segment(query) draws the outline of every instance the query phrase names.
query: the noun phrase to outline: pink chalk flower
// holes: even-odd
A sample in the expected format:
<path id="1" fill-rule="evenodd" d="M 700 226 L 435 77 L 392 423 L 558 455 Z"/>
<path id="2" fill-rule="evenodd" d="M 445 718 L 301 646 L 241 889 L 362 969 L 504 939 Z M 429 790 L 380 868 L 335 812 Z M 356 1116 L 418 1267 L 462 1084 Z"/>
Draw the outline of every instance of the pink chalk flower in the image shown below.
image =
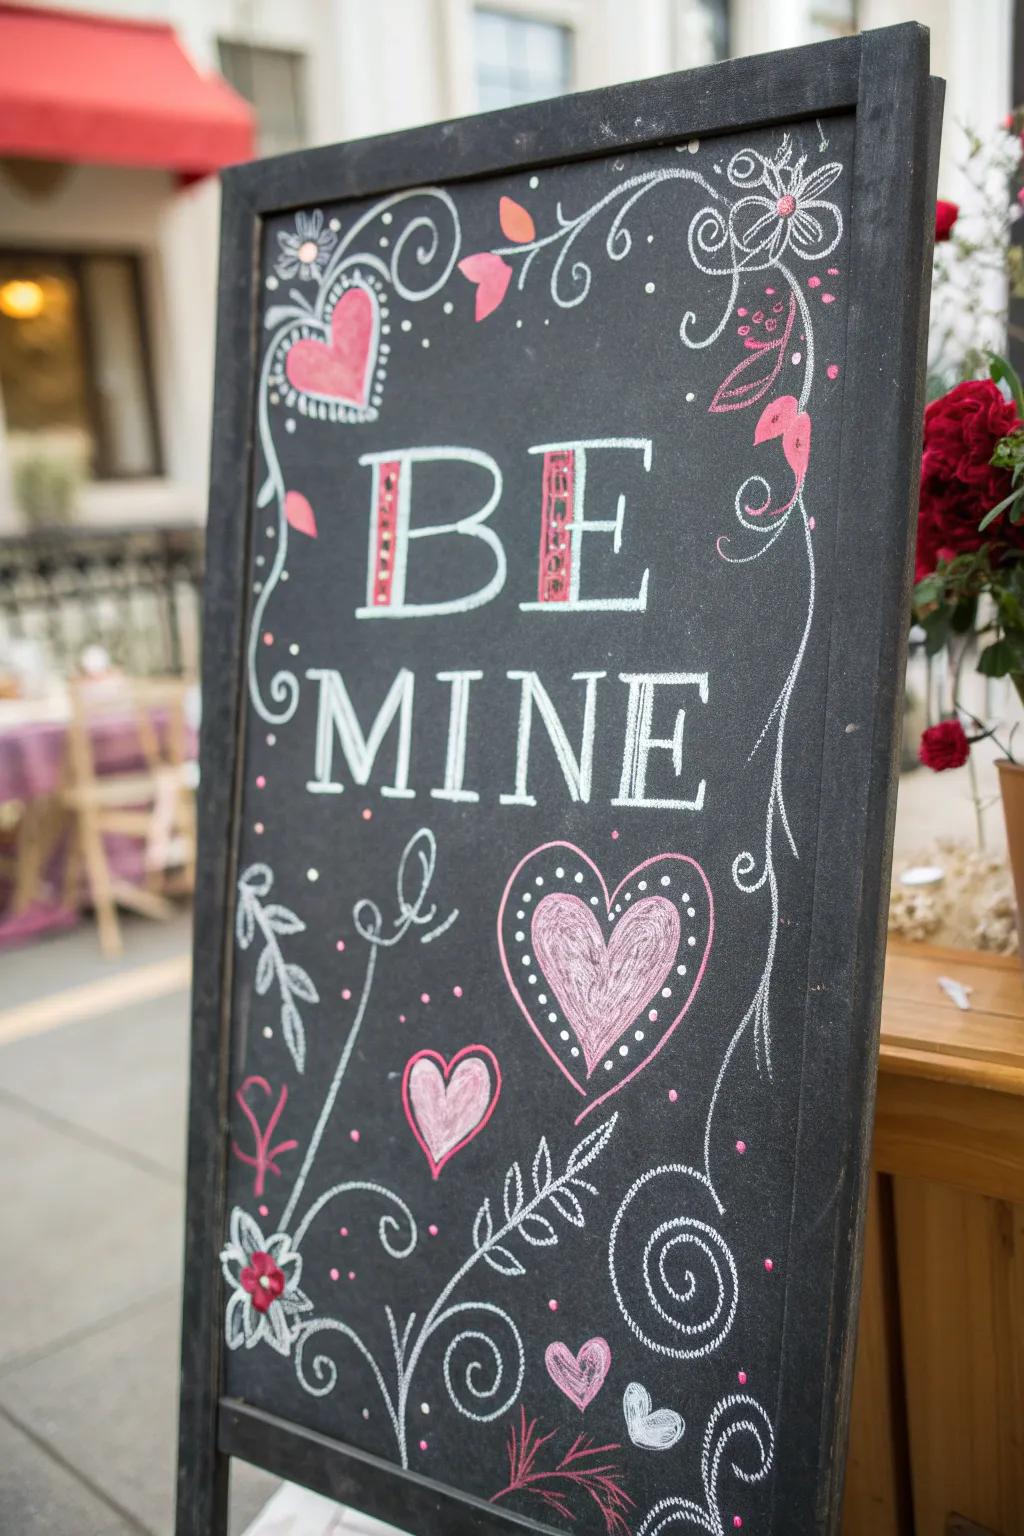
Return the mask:
<path id="1" fill-rule="evenodd" d="M 301 1314 L 312 1310 L 312 1303 L 299 1287 L 302 1270 L 302 1257 L 292 1247 L 288 1233 L 278 1233 L 266 1238 L 253 1218 L 240 1207 L 235 1207 L 230 1220 L 229 1239 L 220 1256 L 223 1275 L 231 1290 L 225 1313 L 225 1341 L 229 1349 L 252 1348 L 262 1341 L 281 1354 L 288 1356 L 302 1326 Z"/>

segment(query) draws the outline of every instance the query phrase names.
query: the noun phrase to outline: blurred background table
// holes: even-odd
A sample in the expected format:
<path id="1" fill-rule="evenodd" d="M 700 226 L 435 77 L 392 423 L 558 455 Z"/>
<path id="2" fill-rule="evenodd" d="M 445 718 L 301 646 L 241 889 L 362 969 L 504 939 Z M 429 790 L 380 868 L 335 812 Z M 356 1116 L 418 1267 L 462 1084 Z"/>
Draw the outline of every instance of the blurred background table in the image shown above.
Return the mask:
<path id="1" fill-rule="evenodd" d="M 890 941 L 886 969 L 873 1162 L 845 1505 L 844 1536 L 945 1536 L 954 1529 L 1017 1536 L 1024 1534 L 1024 991 L 1020 959 Z M 970 1011 L 961 1011 L 942 989 L 939 976 L 969 987 Z"/>

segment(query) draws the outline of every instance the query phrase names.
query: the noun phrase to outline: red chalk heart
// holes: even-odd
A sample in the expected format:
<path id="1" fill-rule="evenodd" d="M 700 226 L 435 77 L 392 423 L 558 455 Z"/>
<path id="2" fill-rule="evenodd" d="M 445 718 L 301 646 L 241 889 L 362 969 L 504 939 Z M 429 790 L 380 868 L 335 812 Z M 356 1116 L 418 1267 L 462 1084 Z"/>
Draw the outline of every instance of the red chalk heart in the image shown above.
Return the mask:
<path id="1" fill-rule="evenodd" d="M 340 401 L 361 408 L 368 403 L 376 354 L 376 302 L 366 287 L 354 286 L 345 290 L 334 306 L 331 318 L 329 343 L 308 337 L 298 340 L 288 350 L 285 366 L 288 379 L 297 388 L 308 394 Z"/>

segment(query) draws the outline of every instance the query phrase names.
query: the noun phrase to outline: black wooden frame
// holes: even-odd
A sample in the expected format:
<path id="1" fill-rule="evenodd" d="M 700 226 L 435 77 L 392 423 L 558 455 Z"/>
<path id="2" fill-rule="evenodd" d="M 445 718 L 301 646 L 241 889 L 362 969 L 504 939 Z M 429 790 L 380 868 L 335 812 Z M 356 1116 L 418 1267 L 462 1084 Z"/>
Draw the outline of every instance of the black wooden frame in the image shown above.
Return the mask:
<path id="1" fill-rule="evenodd" d="M 199 882 L 197 888 L 177 1536 L 218 1536 L 225 1531 L 228 1457 L 240 1457 L 425 1536 L 474 1536 L 515 1530 L 552 1531 L 219 1394 L 223 1312 L 218 1254 L 224 1234 L 233 913 L 243 755 L 244 657 L 258 344 L 258 259 L 263 218 L 300 206 L 561 163 L 703 136 L 843 113 L 855 114 L 846 378 L 837 495 L 837 587 L 829 638 L 823 783 L 843 786 L 820 826 L 815 862 L 789 1276 L 775 1431 L 786 1452 L 778 1460 L 770 1525 L 772 1536 L 834 1532 L 838 1526 L 855 1335 L 864 1193 L 869 1160 L 917 481 L 941 85 L 929 80 L 927 31 L 909 23 L 849 38 L 337 147 L 300 152 L 225 172 L 206 603 Z M 817 1290 L 800 1258 L 813 1246 L 835 1254 L 830 1286 Z M 827 1339 L 827 1347 L 796 1353 L 794 1320 L 808 1339 Z"/>

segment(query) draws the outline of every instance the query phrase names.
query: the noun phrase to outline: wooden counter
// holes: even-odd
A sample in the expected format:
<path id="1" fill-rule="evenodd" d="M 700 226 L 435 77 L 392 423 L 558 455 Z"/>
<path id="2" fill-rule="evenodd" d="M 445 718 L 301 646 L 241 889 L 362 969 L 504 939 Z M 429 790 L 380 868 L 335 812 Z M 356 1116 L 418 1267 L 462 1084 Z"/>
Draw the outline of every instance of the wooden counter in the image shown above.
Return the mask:
<path id="1" fill-rule="evenodd" d="M 887 959 L 872 1176 L 843 1536 L 947 1536 L 947 1532 L 1024 1536 L 1024 982 L 1020 960 L 892 942 Z M 958 1010 L 937 984 L 940 974 L 972 987 L 970 1012 Z"/>

